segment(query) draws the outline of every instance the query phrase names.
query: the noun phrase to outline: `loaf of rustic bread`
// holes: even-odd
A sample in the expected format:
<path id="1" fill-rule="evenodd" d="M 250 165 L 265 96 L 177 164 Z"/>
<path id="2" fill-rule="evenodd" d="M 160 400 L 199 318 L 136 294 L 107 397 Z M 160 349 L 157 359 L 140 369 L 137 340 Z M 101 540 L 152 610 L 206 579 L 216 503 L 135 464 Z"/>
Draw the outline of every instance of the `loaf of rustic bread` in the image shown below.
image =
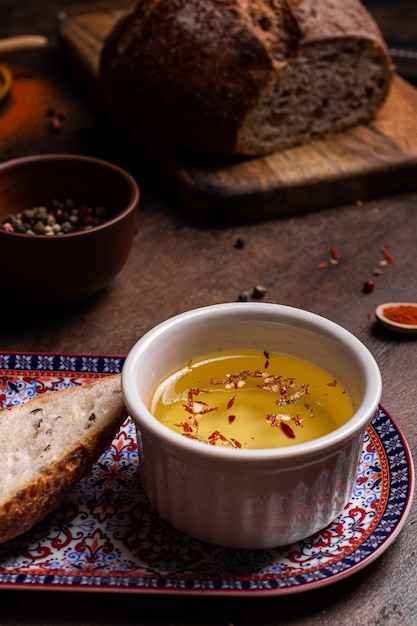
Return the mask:
<path id="1" fill-rule="evenodd" d="M 372 119 L 387 95 L 392 75 L 392 67 L 385 43 L 373 18 L 358 0 L 139 0 L 133 11 L 118 23 L 106 41 L 101 56 L 100 77 L 105 96 L 116 116 L 124 119 L 133 133 L 152 134 L 167 144 L 202 153 L 260 155 L 278 151 Z"/>
<path id="2" fill-rule="evenodd" d="M 80 386 L 44 393 L 22 405 L 0 409 L 0 438 L 2 470 L 0 476 L 0 544 L 25 532 L 55 508 L 81 478 L 89 472 L 93 464 L 112 440 L 118 428 L 127 415 L 121 392 L 120 375 L 111 375 Z"/>

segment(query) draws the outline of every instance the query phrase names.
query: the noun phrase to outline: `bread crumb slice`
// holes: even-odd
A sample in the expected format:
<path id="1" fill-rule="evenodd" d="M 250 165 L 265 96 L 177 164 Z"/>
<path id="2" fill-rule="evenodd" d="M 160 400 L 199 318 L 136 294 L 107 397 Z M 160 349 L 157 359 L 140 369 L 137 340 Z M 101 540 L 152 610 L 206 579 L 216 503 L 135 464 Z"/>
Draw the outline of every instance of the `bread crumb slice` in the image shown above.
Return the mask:
<path id="1" fill-rule="evenodd" d="M 127 416 L 121 389 L 121 375 L 117 374 L 97 379 L 83 385 L 45 393 L 21 405 L 0 410 L 0 445 L 3 470 L 0 474 L 0 544 L 28 530 L 57 506 L 81 478 L 89 472 L 93 464 L 111 442 L 121 424 Z"/>

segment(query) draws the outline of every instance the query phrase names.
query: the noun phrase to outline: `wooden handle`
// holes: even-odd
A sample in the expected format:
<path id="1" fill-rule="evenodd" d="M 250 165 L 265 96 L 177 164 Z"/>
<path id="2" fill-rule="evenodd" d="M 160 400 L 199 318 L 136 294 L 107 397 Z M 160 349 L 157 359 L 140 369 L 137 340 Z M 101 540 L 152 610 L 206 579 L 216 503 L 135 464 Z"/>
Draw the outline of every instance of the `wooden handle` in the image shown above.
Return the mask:
<path id="1" fill-rule="evenodd" d="M 30 50 L 34 50 L 45 47 L 49 41 L 45 37 L 38 35 L 24 35 L 22 36 L 17 36 L 0 39 L 0 55 L 2 55 Z"/>
<path id="2" fill-rule="evenodd" d="M 11 89 L 12 85 L 12 75 L 6 66 L 0 64 L 0 102 L 5 99 L 8 95 Z"/>

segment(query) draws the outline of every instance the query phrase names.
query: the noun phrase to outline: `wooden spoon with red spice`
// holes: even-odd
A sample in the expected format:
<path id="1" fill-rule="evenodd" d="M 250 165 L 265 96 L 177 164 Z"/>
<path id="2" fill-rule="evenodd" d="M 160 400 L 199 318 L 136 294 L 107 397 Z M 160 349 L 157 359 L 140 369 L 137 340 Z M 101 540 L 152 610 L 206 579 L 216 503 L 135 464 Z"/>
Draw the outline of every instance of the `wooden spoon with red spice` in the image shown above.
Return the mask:
<path id="1" fill-rule="evenodd" d="M 0 39 L 0 56 L 4 56 L 9 54 L 39 49 L 44 47 L 49 43 L 46 37 L 39 35 L 22 35 L 20 36 L 14 36 Z M 13 78 L 11 73 L 5 65 L 1 64 L 0 67 L 0 102 L 6 98 L 9 94 L 12 86 Z"/>
<path id="2" fill-rule="evenodd" d="M 46 46 L 48 42 L 46 37 L 39 35 L 22 35 L 10 37 L 0 39 L 0 54 L 1 56 L 14 53 L 40 49 Z"/>
<path id="3" fill-rule="evenodd" d="M 377 319 L 383 326 L 395 332 L 412 334 L 413 333 L 417 333 L 417 303 L 401 302 L 389 302 L 381 304 L 376 308 L 375 313 Z"/>
<path id="4" fill-rule="evenodd" d="M 10 92 L 12 84 L 12 75 L 8 68 L 2 64 L 0 64 L 0 102 L 7 97 Z"/>

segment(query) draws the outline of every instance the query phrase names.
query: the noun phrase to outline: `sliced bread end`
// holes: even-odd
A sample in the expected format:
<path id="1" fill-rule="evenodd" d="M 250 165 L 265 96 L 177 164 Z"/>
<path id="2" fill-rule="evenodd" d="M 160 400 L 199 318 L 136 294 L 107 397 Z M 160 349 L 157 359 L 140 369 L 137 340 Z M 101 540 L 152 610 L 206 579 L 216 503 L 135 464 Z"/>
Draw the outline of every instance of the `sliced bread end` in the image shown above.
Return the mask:
<path id="1" fill-rule="evenodd" d="M 127 416 L 121 390 L 120 374 L 98 378 L 90 383 L 62 390 L 47 392 L 21 405 L 2 409 L 0 413 L 0 441 L 3 469 L 0 475 L 0 544 L 25 532 L 58 506 L 79 480 L 87 474 L 102 453 L 111 442 L 120 426 Z"/>

